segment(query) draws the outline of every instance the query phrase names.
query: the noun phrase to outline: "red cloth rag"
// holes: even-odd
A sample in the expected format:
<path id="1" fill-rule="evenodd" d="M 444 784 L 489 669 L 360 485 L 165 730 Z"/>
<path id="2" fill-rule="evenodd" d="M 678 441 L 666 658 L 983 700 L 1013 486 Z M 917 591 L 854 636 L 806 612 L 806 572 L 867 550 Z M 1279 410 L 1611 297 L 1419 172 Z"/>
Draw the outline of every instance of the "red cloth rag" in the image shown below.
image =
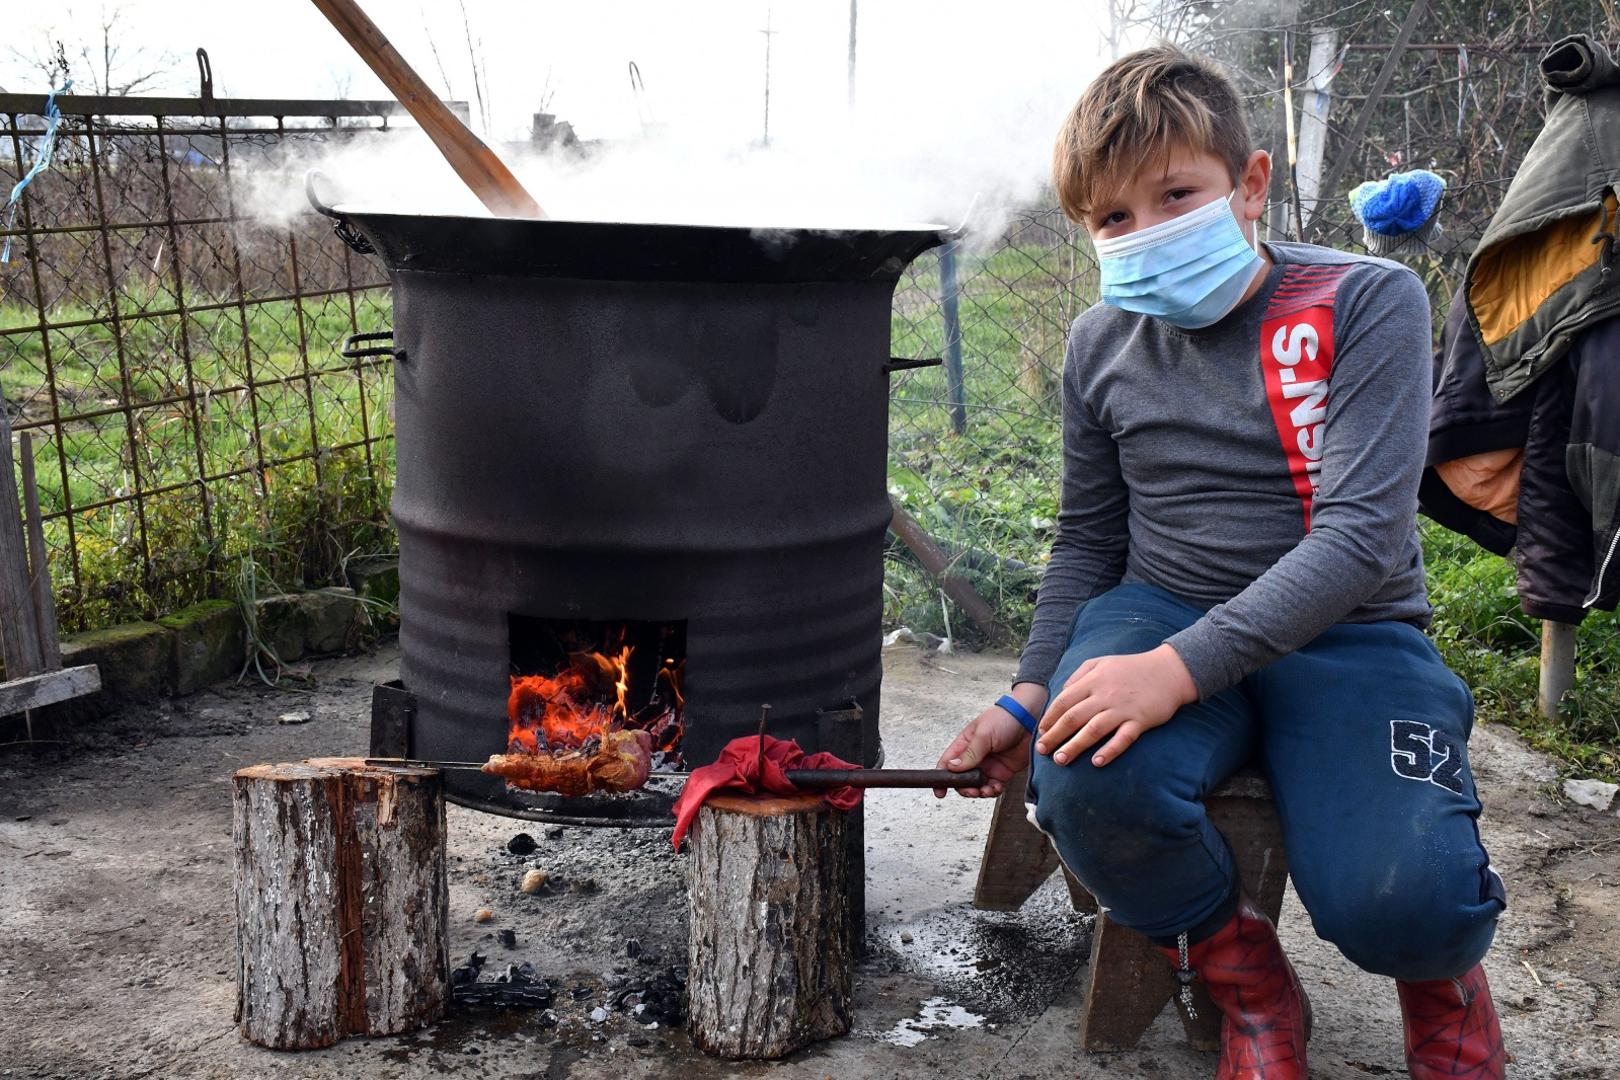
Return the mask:
<path id="1" fill-rule="evenodd" d="M 705 800 L 717 792 L 790 795 L 799 791 L 785 773 L 791 769 L 853 769 L 861 767 L 827 752 L 806 755 L 794 740 L 764 736 L 763 773 L 760 766 L 760 736 L 754 735 L 733 739 L 723 749 L 714 763 L 692 770 L 673 809 L 676 821 L 671 843 L 677 849 Z M 851 810 L 860 803 L 864 791 L 851 785 L 826 790 L 822 796 L 826 803 L 839 810 Z"/>

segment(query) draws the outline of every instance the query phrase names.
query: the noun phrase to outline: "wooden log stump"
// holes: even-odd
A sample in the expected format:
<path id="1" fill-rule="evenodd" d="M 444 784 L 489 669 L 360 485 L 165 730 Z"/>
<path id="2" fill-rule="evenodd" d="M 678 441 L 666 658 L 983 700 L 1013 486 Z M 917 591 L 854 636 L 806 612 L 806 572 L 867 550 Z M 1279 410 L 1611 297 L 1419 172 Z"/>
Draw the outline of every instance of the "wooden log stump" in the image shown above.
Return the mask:
<path id="1" fill-rule="evenodd" d="M 769 798 L 722 796 L 711 797 L 701 809 L 692 835 L 688 869 L 690 927 L 689 944 L 689 1028 L 695 1043 L 708 1052 L 730 1058 L 778 1059 L 811 1043 L 849 1032 L 852 1014 L 852 962 L 846 852 L 848 837 L 844 813 L 829 808 L 815 795 Z"/>
<path id="2" fill-rule="evenodd" d="M 257 765 L 235 773 L 233 836 L 236 853 L 236 907 L 238 936 L 238 1020 L 243 1037 L 276 1050 L 325 1047 L 350 1034 L 376 1036 L 407 1032 L 441 1019 L 449 1003 L 444 801 L 441 774 L 435 770 L 367 765 L 359 758 L 323 758 L 300 763 Z"/>

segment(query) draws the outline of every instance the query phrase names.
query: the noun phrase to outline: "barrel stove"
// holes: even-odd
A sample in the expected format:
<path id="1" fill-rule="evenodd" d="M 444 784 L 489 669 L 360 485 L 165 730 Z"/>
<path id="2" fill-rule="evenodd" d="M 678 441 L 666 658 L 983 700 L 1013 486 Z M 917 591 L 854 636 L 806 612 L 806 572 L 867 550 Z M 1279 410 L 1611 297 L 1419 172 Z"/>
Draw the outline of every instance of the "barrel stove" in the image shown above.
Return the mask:
<path id="1" fill-rule="evenodd" d="M 360 346 L 394 353 L 397 468 L 392 507 L 399 538 L 401 686 L 379 690 L 373 751 L 472 761 L 504 751 L 519 738 L 515 686 L 535 680 L 537 701 L 595 697 L 625 725 L 653 728 L 662 769 L 710 762 L 729 739 L 756 731 L 762 705 L 770 705 L 770 733 L 874 765 L 878 763 L 882 544 L 891 512 L 886 490 L 887 374 L 900 364 L 889 357 L 891 299 L 898 277 L 913 257 L 947 238 L 938 227 L 828 231 L 401 215 L 321 206 L 352 246 L 385 262 L 393 287 L 394 329 Z M 454 771 L 445 778 L 452 801 L 501 814 L 580 823 L 667 824 L 673 784 L 654 782 L 638 793 L 571 798 L 511 790 L 497 777 Z"/>

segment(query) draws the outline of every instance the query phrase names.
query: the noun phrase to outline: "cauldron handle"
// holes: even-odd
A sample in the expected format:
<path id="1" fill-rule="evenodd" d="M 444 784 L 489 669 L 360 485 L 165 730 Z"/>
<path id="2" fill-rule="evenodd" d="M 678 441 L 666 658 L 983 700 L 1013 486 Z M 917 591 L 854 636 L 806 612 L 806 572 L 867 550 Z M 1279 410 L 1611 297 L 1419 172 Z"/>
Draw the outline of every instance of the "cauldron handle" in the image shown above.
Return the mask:
<path id="1" fill-rule="evenodd" d="M 373 254 L 375 249 L 368 239 L 356 229 L 347 218 L 322 200 L 317 191 L 317 181 L 326 179 L 325 174 L 317 169 L 310 169 L 306 173 L 304 186 L 306 197 L 314 210 L 334 220 L 334 232 L 349 247 L 358 254 L 365 255 Z"/>

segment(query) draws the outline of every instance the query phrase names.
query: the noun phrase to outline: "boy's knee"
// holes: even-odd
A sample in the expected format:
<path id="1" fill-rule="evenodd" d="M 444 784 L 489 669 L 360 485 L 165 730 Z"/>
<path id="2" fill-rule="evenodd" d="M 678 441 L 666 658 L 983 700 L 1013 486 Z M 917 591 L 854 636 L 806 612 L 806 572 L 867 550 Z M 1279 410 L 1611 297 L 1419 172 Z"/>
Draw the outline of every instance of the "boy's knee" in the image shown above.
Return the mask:
<path id="1" fill-rule="evenodd" d="M 1425 879 L 1399 874 L 1368 882 L 1368 888 L 1338 887 L 1331 897 L 1316 899 L 1310 906 L 1311 919 L 1318 935 L 1336 946 L 1352 963 L 1367 971 L 1407 982 L 1456 977 L 1476 965 L 1489 949 L 1503 904 L 1497 896 L 1481 896 L 1478 887 L 1445 888 L 1431 875 Z"/>

